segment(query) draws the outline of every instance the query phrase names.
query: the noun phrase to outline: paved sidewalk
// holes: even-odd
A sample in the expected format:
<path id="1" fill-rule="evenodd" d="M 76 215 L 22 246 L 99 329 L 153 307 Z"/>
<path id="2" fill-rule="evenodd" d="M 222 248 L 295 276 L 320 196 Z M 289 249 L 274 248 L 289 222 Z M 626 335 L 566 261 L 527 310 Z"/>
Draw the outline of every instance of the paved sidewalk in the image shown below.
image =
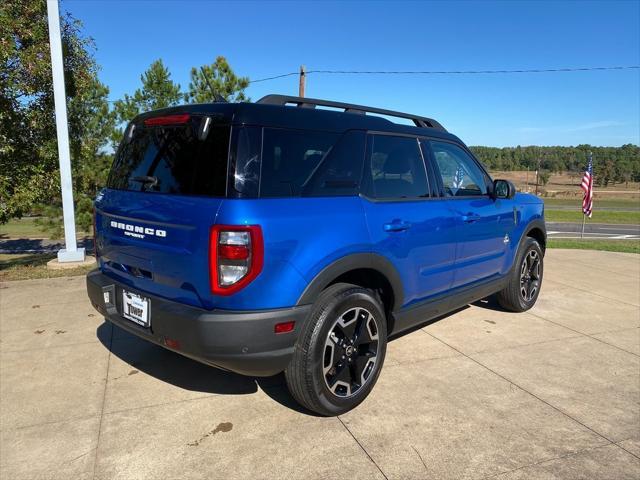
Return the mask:
<path id="1" fill-rule="evenodd" d="M 547 253 L 544 286 L 537 306 L 525 315 L 502 312 L 490 301 L 483 301 L 392 341 L 381 377 L 370 397 L 357 409 L 338 418 L 320 418 L 301 411 L 287 393 L 281 376 L 257 380 L 215 370 L 144 342 L 104 322 L 87 302 L 83 277 L 5 283 L 0 285 L 0 479 L 185 479 L 282 478 L 303 479 L 542 478 L 577 478 L 640 479 L 640 255 L 553 249 Z"/>

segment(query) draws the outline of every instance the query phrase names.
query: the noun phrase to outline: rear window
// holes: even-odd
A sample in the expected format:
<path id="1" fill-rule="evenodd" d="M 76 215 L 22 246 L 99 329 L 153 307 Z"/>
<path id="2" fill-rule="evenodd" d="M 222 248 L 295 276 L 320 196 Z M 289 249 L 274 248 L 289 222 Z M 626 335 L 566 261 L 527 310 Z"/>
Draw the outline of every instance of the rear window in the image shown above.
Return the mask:
<path id="1" fill-rule="evenodd" d="M 230 127 L 213 123 L 210 117 L 192 116 L 185 123 L 174 125 L 145 126 L 142 122 L 130 125 L 118 150 L 108 181 L 108 188 L 133 191 L 210 196 L 225 196 Z"/>
<path id="2" fill-rule="evenodd" d="M 362 173 L 364 155 L 365 137 L 364 132 L 352 131 L 342 134 L 330 132 L 252 127 L 234 128 L 232 140 L 230 191 L 236 197 L 287 197 L 310 196 L 341 196 L 357 194 Z"/>

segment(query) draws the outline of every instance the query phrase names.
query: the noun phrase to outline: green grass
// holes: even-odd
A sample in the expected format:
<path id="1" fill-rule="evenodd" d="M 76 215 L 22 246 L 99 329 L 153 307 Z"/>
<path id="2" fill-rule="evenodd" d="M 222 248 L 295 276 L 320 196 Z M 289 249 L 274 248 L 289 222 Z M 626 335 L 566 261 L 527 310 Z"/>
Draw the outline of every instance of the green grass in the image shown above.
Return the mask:
<path id="1" fill-rule="evenodd" d="M 547 248 L 580 249 L 631 253 L 640 254 L 640 240 L 618 240 L 596 239 L 560 239 L 548 238 Z"/>
<path id="2" fill-rule="evenodd" d="M 50 234 L 44 231 L 35 223 L 37 217 L 24 217 L 20 219 L 12 219 L 6 224 L 0 225 L 0 237 L 15 238 L 50 238 Z M 78 235 L 85 236 L 88 232 L 84 232 L 78 231 Z"/>
<path id="3" fill-rule="evenodd" d="M 591 219 L 587 219 L 587 223 L 622 224 L 640 224 L 640 211 L 621 211 L 595 210 Z M 583 218 L 581 210 L 574 211 L 568 210 L 550 210 L 545 207 L 545 220 L 548 222 L 572 222 L 581 223 Z"/>
<path id="4" fill-rule="evenodd" d="M 85 266 L 76 268 L 60 270 L 50 270 L 46 268 L 46 263 L 57 256 L 54 254 L 0 254 L 0 281 L 7 281 L 46 278 L 63 277 L 84 275 L 95 266 Z"/>
<path id="5" fill-rule="evenodd" d="M 636 199 L 624 199 L 626 198 L 614 199 L 608 198 L 604 199 L 596 198 L 595 203 L 596 207 L 612 209 L 621 209 L 640 210 L 640 200 Z M 545 204 L 546 208 L 551 209 L 554 207 L 574 207 L 579 211 L 582 204 L 582 196 L 572 198 L 551 198 L 547 197 L 543 199 Z"/>
<path id="6" fill-rule="evenodd" d="M 9 237 L 10 238 L 44 238 L 48 236 L 35 223 L 35 217 L 25 217 L 20 219 L 12 219 L 6 224 L 0 226 L 0 235 Z"/>

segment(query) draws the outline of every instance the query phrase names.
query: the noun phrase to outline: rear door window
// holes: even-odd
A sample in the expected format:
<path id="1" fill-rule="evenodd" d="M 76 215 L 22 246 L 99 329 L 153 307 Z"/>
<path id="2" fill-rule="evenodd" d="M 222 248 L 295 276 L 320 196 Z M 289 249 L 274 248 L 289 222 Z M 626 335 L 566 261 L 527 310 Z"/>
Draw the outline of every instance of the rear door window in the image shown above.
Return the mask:
<path id="1" fill-rule="evenodd" d="M 429 197 L 429 187 L 424 163 L 417 138 L 385 135 L 371 135 L 367 164 L 368 170 L 368 195 L 380 199 L 403 199 Z"/>
<path id="2" fill-rule="evenodd" d="M 208 196 L 225 196 L 230 126 L 212 124 L 211 117 L 191 116 L 182 124 L 146 126 L 141 122 L 129 126 L 118 150 L 108 181 L 108 188 L 133 191 Z"/>

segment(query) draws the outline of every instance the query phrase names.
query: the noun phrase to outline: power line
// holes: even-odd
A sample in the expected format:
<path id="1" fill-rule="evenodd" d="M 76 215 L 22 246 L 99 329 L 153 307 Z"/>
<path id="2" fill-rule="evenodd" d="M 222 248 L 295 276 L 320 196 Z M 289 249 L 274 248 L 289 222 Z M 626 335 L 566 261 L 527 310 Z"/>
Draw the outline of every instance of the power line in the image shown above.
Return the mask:
<path id="1" fill-rule="evenodd" d="M 358 74 L 373 75 L 445 75 L 492 74 L 542 73 L 574 72 L 595 71 L 602 71 L 621 70 L 640 69 L 640 65 L 633 65 L 629 66 L 584 67 L 537 69 L 497 70 L 461 70 L 441 71 L 437 70 L 421 71 L 368 71 L 346 70 L 306 70 L 304 75 L 315 74 L 343 74 L 354 75 Z M 297 71 L 248 81 L 250 84 L 272 80 L 301 74 Z M 115 103 L 115 100 L 109 100 L 109 103 Z"/>
<path id="2" fill-rule="evenodd" d="M 265 78 L 254 80 L 250 80 L 249 83 L 254 83 L 266 81 L 281 78 L 299 74 L 299 72 L 290 72 L 292 73 L 288 73 L 280 75 Z M 309 73 L 311 72 L 306 72 Z"/>
<path id="3" fill-rule="evenodd" d="M 442 71 L 438 70 L 416 71 L 380 71 L 336 70 L 309 70 L 304 73 L 308 74 L 343 74 L 354 75 L 358 74 L 375 75 L 459 75 L 482 74 L 506 74 L 529 73 L 549 73 L 572 72 L 599 71 L 640 69 L 640 65 L 634 65 L 630 66 L 583 67 L 535 69 L 494 70 L 454 70 Z M 286 77 L 300 74 L 298 72 L 292 72 L 283 74 L 249 81 L 249 83 L 256 83 Z"/>

